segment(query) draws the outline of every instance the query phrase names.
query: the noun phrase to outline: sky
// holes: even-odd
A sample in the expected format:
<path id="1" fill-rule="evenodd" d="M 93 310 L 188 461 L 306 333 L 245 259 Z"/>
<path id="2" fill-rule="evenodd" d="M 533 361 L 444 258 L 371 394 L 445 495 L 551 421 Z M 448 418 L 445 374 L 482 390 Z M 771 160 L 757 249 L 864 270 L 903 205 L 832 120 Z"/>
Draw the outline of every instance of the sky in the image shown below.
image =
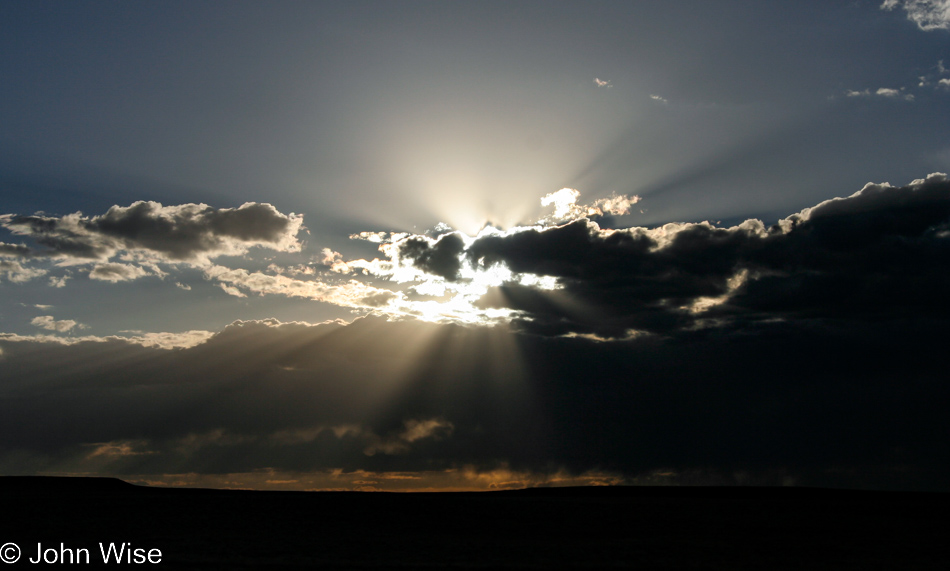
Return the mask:
<path id="1" fill-rule="evenodd" d="M 950 304 L 950 124 L 950 0 L 575 2 L 58 2 L 13 0 L 0 4 L 0 473 L 112 476 L 144 484 L 270 489 L 481 490 L 544 485 L 788 485 L 901 490 L 950 490 L 945 347 Z"/>

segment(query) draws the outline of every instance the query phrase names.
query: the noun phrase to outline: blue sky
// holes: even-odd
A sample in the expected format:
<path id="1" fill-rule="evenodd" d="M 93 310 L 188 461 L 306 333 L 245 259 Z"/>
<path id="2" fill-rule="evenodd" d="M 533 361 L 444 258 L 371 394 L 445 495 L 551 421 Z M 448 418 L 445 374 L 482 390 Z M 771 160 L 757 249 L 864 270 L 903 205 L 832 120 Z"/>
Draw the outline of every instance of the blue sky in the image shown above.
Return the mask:
<path id="1" fill-rule="evenodd" d="M 0 336 L 10 398 L 39 399 L 50 387 L 20 379 L 25 370 L 60 388 L 72 370 L 102 370 L 115 388 L 140 382 L 100 353 L 109 346 L 119 362 L 167 362 L 147 377 L 177 376 L 194 356 L 245 351 L 237 332 L 259 328 L 283 348 L 295 326 L 315 353 L 327 352 L 324 330 L 342 327 L 354 359 L 383 338 L 414 330 L 417 364 L 389 365 L 403 349 L 381 349 L 376 375 L 400 377 L 401 388 L 368 386 L 386 406 L 368 406 L 337 386 L 347 375 L 260 356 L 281 378 L 252 391 L 263 410 L 278 407 L 293 371 L 309 370 L 308 398 L 340 397 L 341 418 L 295 412 L 286 426 L 261 411 L 261 422 L 245 424 L 220 402 L 204 420 L 184 420 L 165 432 L 150 424 L 191 417 L 168 403 L 199 391 L 161 385 L 161 411 L 100 386 L 93 401 L 142 405 L 140 425 L 105 411 L 102 429 L 61 438 L 14 439 L 3 444 L 0 468 L 12 472 L 121 474 L 146 480 L 187 472 L 219 486 L 232 471 L 263 488 L 262 470 L 290 471 L 322 488 L 333 471 L 411 472 L 429 469 L 433 487 L 472 487 L 488 481 L 541 482 L 556 474 L 628 481 L 716 466 L 712 481 L 740 471 L 776 481 L 827 482 L 832 465 L 860 474 L 835 483 L 850 486 L 932 487 L 946 458 L 915 457 L 919 481 L 890 480 L 865 457 L 833 462 L 820 455 L 800 467 L 788 458 L 765 458 L 757 445 L 698 462 L 694 440 L 669 442 L 678 454 L 647 454 L 633 462 L 611 444 L 586 457 L 551 444 L 549 455 L 525 453 L 532 438 L 563 441 L 565 427 L 544 429 L 555 415 L 591 423 L 579 410 L 546 410 L 542 403 L 569 406 L 570 374 L 553 394 L 526 395 L 559 342 L 582 361 L 599 352 L 636 353 L 663 338 L 674 362 L 697 330 L 736 334 L 784 323 L 776 338 L 801 339 L 816 323 L 852 357 L 861 328 L 895 332 L 891 319 L 818 294 L 777 299 L 819 275 L 821 292 L 865 288 L 834 272 L 835 228 L 847 227 L 866 240 L 861 224 L 818 222 L 829 216 L 898 209 L 874 221 L 908 216 L 908 226 L 886 226 L 921 248 L 913 269 L 870 244 L 835 263 L 876 258 L 850 275 L 882 287 L 849 297 L 880 306 L 882 292 L 926 299 L 946 278 L 922 268 L 946 260 L 940 219 L 920 218 L 922 211 L 941 213 L 945 179 L 930 174 L 950 171 L 950 4 L 943 0 L 823 2 L 162 2 L 5 2 L 0 8 Z M 436 367 L 438 379 L 470 360 L 472 383 L 491 395 L 467 408 L 447 396 L 457 391 L 406 381 Z M 296 453 L 323 461 L 289 463 L 260 451 L 290 432 L 314 446 L 327 433 L 358 452 L 334 456 L 322 448 Z M 203 439 L 244 460 L 205 469 L 180 444 Z M 451 367 L 430 345 L 443 336 L 472 336 L 483 357 L 458 355 Z M 509 447 L 487 445 L 477 434 L 523 424 L 537 433 Z M 244 394 L 236 378 L 216 371 L 201 394 Z M 517 380 L 519 397 L 485 388 L 496 375 Z M 517 419 L 491 413 L 502 401 L 534 411 Z M 916 432 L 882 448 L 924 450 Z M 684 404 L 661 396 L 688 433 L 699 426 L 679 417 Z M 734 407 L 758 390 L 735 386 Z M 39 419 L 9 428 L 37 435 Z M 56 372 L 40 366 L 61 358 L 72 364 Z M 618 428 L 618 443 L 645 428 Z M 887 297 L 891 315 L 911 310 Z M 807 414 L 804 409 L 787 413 L 796 427 Z M 818 238 L 794 238 L 800 223 Z M 627 389 L 594 391 L 618 399 Z"/>

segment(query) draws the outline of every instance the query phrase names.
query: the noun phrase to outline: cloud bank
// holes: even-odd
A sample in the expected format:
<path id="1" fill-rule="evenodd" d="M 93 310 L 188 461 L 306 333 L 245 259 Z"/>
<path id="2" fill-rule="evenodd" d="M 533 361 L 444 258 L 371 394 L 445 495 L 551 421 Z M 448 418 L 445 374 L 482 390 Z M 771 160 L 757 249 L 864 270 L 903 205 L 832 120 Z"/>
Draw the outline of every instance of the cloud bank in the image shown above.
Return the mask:
<path id="1" fill-rule="evenodd" d="M 499 328 L 468 327 L 368 317 L 349 323 L 306 324 L 269 321 L 238 322 L 188 348 L 169 350 L 114 339 L 63 344 L 0 338 L 0 468 L 6 473 L 92 473 L 125 476 L 184 474 L 211 476 L 260 472 L 306 475 L 371 473 L 422 479 L 426 473 L 491 473 L 561 474 L 565 480 L 596 472 L 630 483 L 662 472 L 666 482 L 724 483 L 740 472 L 768 484 L 791 479 L 804 485 L 945 489 L 950 459 L 941 443 L 946 441 L 943 324 L 909 320 L 857 327 L 833 323 L 763 323 L 743 331 L 723 328 L 609 342 L 588 339 L 526 335 Z"/>
<path id="2" fill-rule="evenodd" d="M 105 261 L 120 252 L 137 252 L 154 261 L 203 263 L 217 256 L 244 254 L 250 247 L 259 246 L 287 252 L 299 251 L 300 244 L 295 237 L 302 226 L 302 215 L 284 215 L 270 204 L 247 203 L 237 208 L 216 209 L 204 204 L 187 204 L 168 206 L 155 202 L 138 201 L 127 207 L 113 206 L 103 215 L 88 217 L 79 212 L 59 217 L 40 215 L 18 215 L 8 214 L 0 216 L 0 224 L 14 234 L 30 238 L 42 248 L 32 248 L 22 244 L 3 244 L 0 254 L 22 258 L 50 258 L 81 261 Z"/>
<path id="3" fill-rule="evenodd" d="M 549 335 L 588 334 L 619 338 L 634 333 L 664 334 L 718 324 L 740 326 L 763 321 L 826 318 L 868 320 L 907 315 L 922 311 L 944 315 L 941 292 L 950 286 L 950 274 L 946 262 L 950 246 L 950 181 L 941 173 L 902 187 L 871 183 L 851 196 L 823 202 L 768 226 L 756 219 L 726 229 L 709 223 L 673 223 L 654 228 L 603 229 L 587 218 L 556 226 L 526 228 L 480 236 L 466 243 L 452 233 L 435 240 L 412 236 L 399 242 L 402 255 L 394 262 L 411 264 L 419 271 L 451 281 L 466 267 L 487 273 L 499 267 L 510 273 L 555 280 L 558 286 L 553 292 L 511 281 L 495 286 L 475 304 L 480 307 L 511 310 L 514 323 L 527 331 Z"/>
<path id="4" fill-rule="evenodd" d="M 127 338 L 68 335 L 80 324 L 43 315 L 32 320 L 43 335 L 0 334 L 0 467 L 6 473 L 87 473 L 164 480 L 171 474 L 192 474 L 192 481 L 226 481 L 230 474 L 269 474 L 270 481 L 335 482 L 354 487 L 402 478 L 459 483 L 583 481 L 724 483 L 737 474 L 753 474 L 756 482 L 903 489 L 945 489 L 950 477 L 945 404 L 950 398 L 945 372 L 946 293 L 950 287 L 950 179 L 939 173 L 906 185 L 870 184 L 849 196 L 828 200 L 769 224 L 753 219 L 725 228 L 706 222 L 623 228 L 601 227 L 609 214 L 630 204 L 603 203 L 590 217 L 571 191 L 550 202 L 557 218 L 507 230 L 487 227 L 475 237 L 443 228 L 428 234 L 368 232 L 354 237 L 378 243 L 382 259 L 349 261 L 333 250 L 322 251 L 314 264 L 257 271 L 206 263 L 204 276 L 232 295 L 277 295 L 312 299 L 362 311 L 367 317 L 321 324 L 237 321 L 217 332 L 133 333 Z M 242 236 L 276 244 L 294 228 Z M 124 263 L 95 262 L 103 276 L 123 276 Z"/>

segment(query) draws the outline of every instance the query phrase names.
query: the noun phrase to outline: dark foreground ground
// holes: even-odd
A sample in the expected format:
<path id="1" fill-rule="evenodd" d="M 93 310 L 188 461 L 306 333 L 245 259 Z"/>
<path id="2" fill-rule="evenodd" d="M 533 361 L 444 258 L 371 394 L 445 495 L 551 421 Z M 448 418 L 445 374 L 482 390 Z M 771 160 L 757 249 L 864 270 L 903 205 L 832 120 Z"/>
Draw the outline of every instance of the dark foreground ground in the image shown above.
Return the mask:
<path id="1" fill-rule="evenodd" d="M 640 569 L 807 570 L 838 569 L 950 569 L 950 494 L 839 491 L 801 488 L 661 488 L 639 487 L 539 489 L 507 492 L 423 494 L 270 492 L 146 488 L 106 479 L 1 477 L 0 486 L 0 544 L 15 543 L 22 549 L 20 560 L 5 569 L 55 567 L 90 568 L 101 561 L 99 543 L 130 543 L 132 548 L 161 549 L 161 564 L 110 564 L 108 568 L 227 569 L 557 569 L 617 567 Z M 31 564 L 39 542 L 47 548 L 89 549 L 91 564 Z"/>

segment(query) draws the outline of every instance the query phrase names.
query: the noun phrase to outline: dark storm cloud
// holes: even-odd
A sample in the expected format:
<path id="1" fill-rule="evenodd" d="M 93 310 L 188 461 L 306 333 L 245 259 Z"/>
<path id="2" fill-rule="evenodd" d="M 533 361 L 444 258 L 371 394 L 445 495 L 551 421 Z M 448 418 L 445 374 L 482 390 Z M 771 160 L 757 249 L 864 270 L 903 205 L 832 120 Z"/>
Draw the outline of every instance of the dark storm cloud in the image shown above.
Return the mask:
<path id="1" fill-rule="evenodd" d="M 950 281 L 950 181 L 942 174 L 906 186 L 870 185 L 849 197 L 830 200 L 789 217 L 768 228 L 755 219 L 727 229 L 705 223 L 668 225 L 651 229 L 602 230 L 594 223 L 583 219 L 561 226 L 478 238 L 464 252 L 471 263 L 486 267 L 502 263 L 514 272 L 556 277 L 563 288 L 552 293 L 514 284 L 502 286 L 481 301 L 482 306 L 508 307 L 523 312 L 521 322 L 529 330 L 551 334 L 586 333 L 617 337 L 631 329 L 662 334 L 693 327 L 712 320 L 747 321 L 806 318 L 867 319 L 911 313 L 947 316 L 947 305 L 941 301 Z"/>
<path id="2" fill-rule="evenodd" d="M 362 318 L 349 325 L 237 322 L 198 346 L 173 351 L 144 347 L 116 340 L 68 345 L 0 339 L 0 465 L 5 473 L 60 470 L 120 474 L 220 474 L 261 470 L 296 471 L 330 470 L 411 471 L 461 468 L 583 472 L 596 469 L 631 476 L 655 471 L 758 474 L 783 472 L 803 484 L 945 489 L 950 469 L 944 408 L 950 393 L 944 380 L 943 321 L 904 320 L 869 328 L 774 322 L 741 329 L 726 327 L 606 343 L 586 339 L 524 335 L 505 330 Z"/>
<path id="3" fill-rule="evenodd" d="M 436 241 L 420 236 L 412 237 L 399 243 L 399 253 L 401 258 L 408 260 L 418 268 L 428 273 L 442 277 L 450 281 L 457 279 L 461 266 L 460 255 L 464 249 L 464 243 L 460 235 L 456 233 L 450 233 L 442 236 Z"/>
<path id="4" fill-rule="evenodd" d="M 87 217 L 79 213 L 58 217 L 39 215 L 3 215 L 0 223 L 13 233 L 28 236 L 46 249 L 33 250 L 23 245 L 4 244 L 3 253 L 25 257 L 60 257 L 104 260 L 122 250 L 143 251 L 167 261 L 202 261 L 217 255 L 242 253 L 252 246 L 259 245 L 286 251 L 294 251 L 300 248 L 295 237 L 302 224 L 302 217 L 293 214 L 285 215 L 269 204 L 247 203 L 236 209 L 216 209 L 203 204 L 188 204 L 164 206 L 159 203 L 139 201 L 127 207 L 113 206 L 104 215 Z"/>
<path id="5" fill-rule="evenodd" d="M 21 244 L 5 244 L 7 253 L 21 257 L 58 257 L 96 259 L 108 258 L 115 251 L 109 243 L 85 231 L 78 223 L 79 213 L 59 218 L 36 215 L 15 215 L 11 214 L 0 216 L 0 224 L 15 234 L 29 236 L 38 244 L 46 248 L 38 250 Z"/>

